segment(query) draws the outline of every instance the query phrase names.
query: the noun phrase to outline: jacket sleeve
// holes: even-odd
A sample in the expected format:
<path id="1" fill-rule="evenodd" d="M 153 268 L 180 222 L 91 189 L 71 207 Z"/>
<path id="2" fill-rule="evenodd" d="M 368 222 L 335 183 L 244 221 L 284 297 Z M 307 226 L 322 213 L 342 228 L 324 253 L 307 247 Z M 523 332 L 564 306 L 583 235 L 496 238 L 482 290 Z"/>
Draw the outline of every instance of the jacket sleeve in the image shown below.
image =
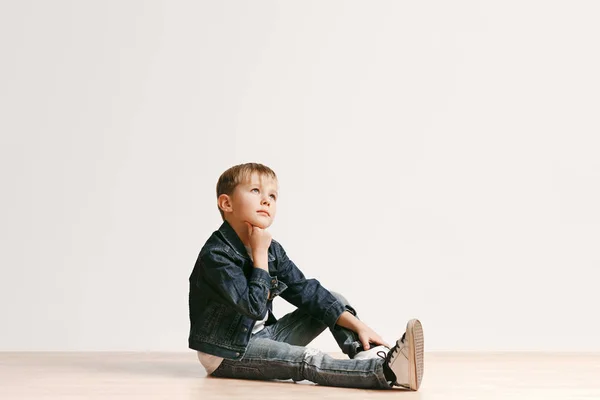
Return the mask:
<path id="1" fill-rule="evenodd" d="M 282 246 L 278 244 L 278 279 L 286 284 L 289 287 L 279 295 L 290 303 L 303 310 L 333 329 L 339 317 L 345 310 L 345 306 L 315 279 L 306 279 L 304 275 L 300 270 L 289 258 Z"/>
<path id="2" fill-rule="evenodd" d="M 229 255 L 226 250 L 218 249 L 213 249 L 204 254 L 199 260 L 201 264 L 201 274 L 212 289 L 218 293 L 228 304 L 240 313 L 245 315 L 255 320 L 259 320 L 265 317 L 268 311 L 267 304 L 268 296 L 271 285 L 271 278 L 268 272 L 259 268 L 254 268 L 249 279 L 246 278 L 241 267 L 237 265 Z"/>

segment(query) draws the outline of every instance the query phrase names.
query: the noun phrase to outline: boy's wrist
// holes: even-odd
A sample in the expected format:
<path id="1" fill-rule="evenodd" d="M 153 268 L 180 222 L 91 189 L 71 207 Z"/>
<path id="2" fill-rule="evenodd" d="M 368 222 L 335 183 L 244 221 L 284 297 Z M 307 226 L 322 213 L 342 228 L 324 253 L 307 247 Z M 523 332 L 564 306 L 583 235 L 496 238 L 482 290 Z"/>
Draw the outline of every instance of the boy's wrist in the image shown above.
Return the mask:
<path id="1" fill-rule="evenodd" d="M 336 324 L 348 329 L 353 330 L 351 331 L 357 332 L 364 328 L 365 324 L 353 315 L 353 314 L 346 310 L 340 316 L 336 322 Z"/>
<path id="2" fill-rule="evenodd" d="M 266 251 L 256 251 L 252 251 L 253 257 L 253 263 L 256 268 L 260 268 L 268 272 L 268 252 Z"/>
<path id="3" fill-rule="evenodd" d="M 252 248 L 252 253 L 254 257 L 254 254 L 259 254 L 259 255 L 264 253 L 268 253 L 268 247 L 264 247 L 266 248 Z"/>

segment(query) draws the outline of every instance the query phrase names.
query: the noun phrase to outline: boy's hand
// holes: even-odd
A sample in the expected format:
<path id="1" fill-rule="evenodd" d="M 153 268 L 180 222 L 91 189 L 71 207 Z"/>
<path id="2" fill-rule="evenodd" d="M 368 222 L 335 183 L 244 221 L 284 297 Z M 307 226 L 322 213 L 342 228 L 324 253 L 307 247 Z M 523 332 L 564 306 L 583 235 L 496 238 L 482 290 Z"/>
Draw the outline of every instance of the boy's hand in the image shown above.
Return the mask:
<path id="1" fill-rule="evenodd" d="M 364 350 L 369 350 L 370 347 L 369 342 L 374 343 L 379 345 L 383 345 L 389 348 L 391 348 L 389 344 L 383 340 L 380 336 L 369 327 L 365 325 L 355 333 L 358 334 L 360 342 L 362 343 Z"/>
<path id="2" fill-rule="evenodd" d="M 272 236 L 270 232 L 257 226 L 252 225 L 246 221 L 245 222 L 248 228 L 248 234 L 249 238 L 250 246 L 253 250 L 260 251 L 267 251 L 271 243 Z"/>
<path id="3" fill-rule="evenodd" d="M 370 348 L 369 342 L 373 343 L 391 348 L 388 343 L 383 340 L 380 336 L 363 322 L 358 319 L 350 312 L 346 309 L 340 316 L 336 322 L 336 324 L 351 330 L 357 333 L 364 349 L 367 350 Z"/>

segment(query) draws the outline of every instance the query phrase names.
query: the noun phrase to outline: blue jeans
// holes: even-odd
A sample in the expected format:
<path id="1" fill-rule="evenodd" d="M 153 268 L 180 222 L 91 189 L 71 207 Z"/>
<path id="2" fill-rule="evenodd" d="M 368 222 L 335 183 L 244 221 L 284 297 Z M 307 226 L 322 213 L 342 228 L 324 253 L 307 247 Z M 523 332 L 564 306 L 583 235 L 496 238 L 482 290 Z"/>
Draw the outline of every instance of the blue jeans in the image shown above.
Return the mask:
<path id="1" fill-rule="evenodd" d="M 281 318 L 274 324 L 268 326 L 251 336 L 245 355 L 239 360 L 224 359 L 220 365 L 211 375 L 215 377 L 266 380 L 274 379 L 299 381 L 308 380 L 321 385 L 358 388 L 389 389 L 391 388 L 384 375 L 383 369 L 384 359 L 379 357 L 361 360 L 352 359 L 361 344 L 356 333 L 338 325 L 330 330 L 343 353 L 349 356 L 349 359 L 336 359 L 320 351 L 305 346 L 328 327 L 301 310 L 297 309 Z M 347 310 L 356 316 L 356 312 L 340 294 L 332 292 L 334 296 L 344 304 Z"/>

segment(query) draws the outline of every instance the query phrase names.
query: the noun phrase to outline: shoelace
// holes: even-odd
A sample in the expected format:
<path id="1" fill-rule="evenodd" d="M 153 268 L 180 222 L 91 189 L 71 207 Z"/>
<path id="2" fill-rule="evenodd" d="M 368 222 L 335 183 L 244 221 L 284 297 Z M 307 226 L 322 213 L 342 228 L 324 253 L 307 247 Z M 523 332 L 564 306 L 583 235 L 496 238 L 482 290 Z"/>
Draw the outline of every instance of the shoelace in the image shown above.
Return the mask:
<path id="1" fill-rule="evenodd" d="M 379 351 L 378 350 L 377 355 L 389 363 L 390 360 L 394 353 L 396 353 L 399 349 L 400 343 L 404 343 L 406 333 L 404 333 L 401 339 L 397 341 L 395 345 L 389 350 L 387 354 L 383 351 Z"/>

